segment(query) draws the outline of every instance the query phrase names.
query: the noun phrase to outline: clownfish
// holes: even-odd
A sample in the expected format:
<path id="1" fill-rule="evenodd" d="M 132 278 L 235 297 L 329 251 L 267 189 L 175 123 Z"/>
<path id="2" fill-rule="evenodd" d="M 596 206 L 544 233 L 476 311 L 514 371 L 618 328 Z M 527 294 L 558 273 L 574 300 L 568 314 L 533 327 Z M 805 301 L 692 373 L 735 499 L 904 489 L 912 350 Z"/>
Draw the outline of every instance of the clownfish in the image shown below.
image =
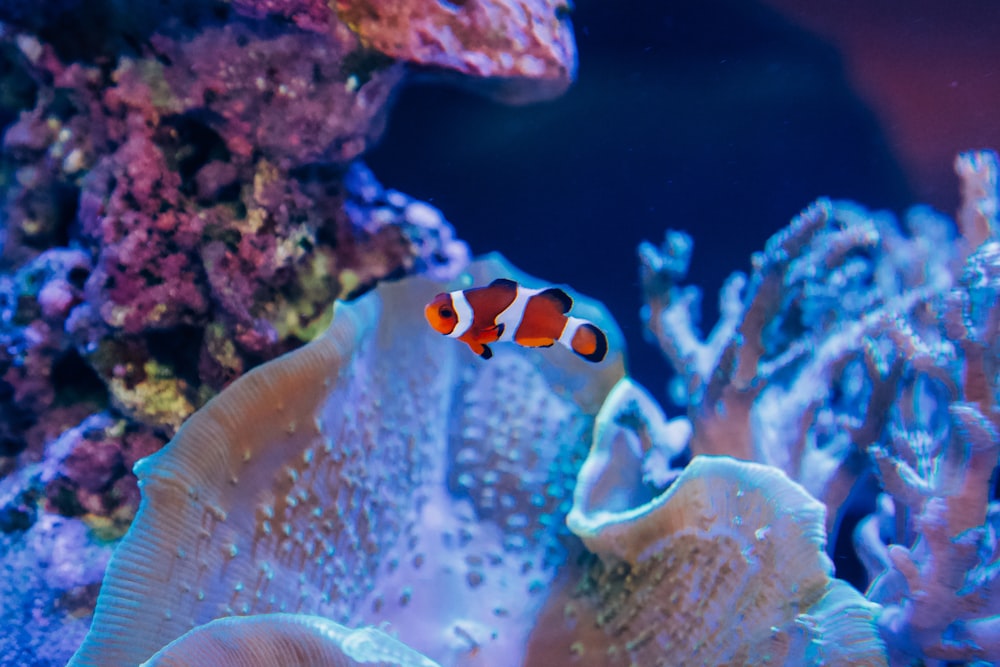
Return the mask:
<path id="1" fill-rule="evenodd" d="M 511 280 L 501 278 L 494 281 L 487 286 L 438 294 L 425 308 L 425 316 L 431 327 L 440 333 L 465 342 L 474 353 L 485 359 L 492 358 L 489 343 L 511 341 L 525 347 L 549 347 L 558 342 L 591 363 L 604 360 L 608 349 L 607 336 L 602 330 L 587 320 L 567 315 L 574 301 L 564 290 L 555 287 L 528 289 Z"/>

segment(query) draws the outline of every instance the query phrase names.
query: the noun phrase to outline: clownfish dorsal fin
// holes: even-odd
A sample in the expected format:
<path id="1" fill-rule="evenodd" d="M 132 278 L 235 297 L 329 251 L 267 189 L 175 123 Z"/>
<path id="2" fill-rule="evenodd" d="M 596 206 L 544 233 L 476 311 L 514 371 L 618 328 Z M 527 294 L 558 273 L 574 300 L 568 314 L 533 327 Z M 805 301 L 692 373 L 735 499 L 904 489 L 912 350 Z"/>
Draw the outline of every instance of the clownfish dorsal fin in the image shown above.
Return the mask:
<path id="1" fill-rule="evenodd" d="M 568 313 L 572 307 L 573 301 L 572 297 L 563 290 L 556 287 L 552 287 L 542 290 L 537 296 L 549 299 L 558 305 L 562 314 Z"/>
<path id="2" fill-rule="evenodd" d="M 501 287 L 509 289 L 516 289 L 518 285 L 515 281 L 505 278 L 497 278 L 490 283 L 487 287 Z"/>

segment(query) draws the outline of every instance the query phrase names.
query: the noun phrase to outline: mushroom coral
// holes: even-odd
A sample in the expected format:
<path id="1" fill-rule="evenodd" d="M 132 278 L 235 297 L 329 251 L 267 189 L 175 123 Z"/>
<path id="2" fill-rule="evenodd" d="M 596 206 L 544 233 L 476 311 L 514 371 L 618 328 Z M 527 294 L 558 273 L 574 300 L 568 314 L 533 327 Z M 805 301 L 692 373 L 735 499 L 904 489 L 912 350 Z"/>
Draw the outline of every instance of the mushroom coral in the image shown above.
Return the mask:
<path id="1" fill-rule="evenodd" d="M 216 667 L 270 667 L 277 664 L 287 667 L 307 667 L 318 665 L 329 667 L 361 667 L 365 665 L 384 667 L 439 667 L 435 663 L 374 628 L 352 630 L 325 618 L 301 614 L 279 614 L 221 618 L 198 627 L 162 649 L 140 667 L 181 667 L 185 665 L 212 665 Z"/>
<path id="2" fill-rule="evenodd" d="M 586 451 L 593 418 L 609 389 L 623 374 L 620 334 L 605 310 L 580 298 L 575 308 L 607 329 L 614 349 L 603 364 L 592 366 L 564 350 L 532 351 L 507 346 L 488 363 L 473 360 L 466 349 L 426 328 L 421 309 L 441 286 L 420 278 L 387 285 L 351 304 L 338 303 L 331 328 L 319 339 L 244 376 L 190 419 L 167 447 L 136 465 L 144 499 L 134 524 L 113 558 L 100 595 L 92 630 L 70 665 L 135 665 L 194 627 L 223 616 L 287 612 L 321 615 L 340 622 L 388 624 L 406 644 L 445 664 L 474 664 L 503 654 L 505 664 L 517 664 L 536 611 L 563 555 L 564 522 L 578 465 Z M 478 283 L 502 275 L 535 285 L 495 257 L 478 262 L 470 271 Z"/>
<path id="3" fill-rule="evenodd" d="M 730 653 L 756 664 L 885 664 L 869 605 L 855 592 L 832 580 L 823 548 L 823 509 L 779 470 L 728 459 L 696 461 L 658 498 L 635 476 L 636 456 L 605 456 L 610 446 L 672 435 L 671 426 L 645 394 L 624 377 L 621 334 L 602 306 L 577 297 L 576 312 L 608 330 L 611 351 L 604 363 L 588 364 L 566 350 L 500 346 L 488 362 L 426 327 L 422 306 L 442 286 L 414 277 L 380 288 L 355 302 L 337 304 L 331 327 L 320 339 L 246 374 L 192 417 L 165 448 L 135 465 L 144 497 L 138 516 L 108 567 L 92 629 L 69 665 L 136 665 L 163 648 L 162 664 L 199 664 L 177 652 L 210 636 L 241 650 L 266 651 L 297 638 L 313 647 L 316 616 L 353 627 L 378 626 L 415 651 L 442 665 L 602 664 L 609 651 L 648 664 L 703 657 L 698 634 L 667 648 L 656 629 L 687 628 L 693 615 L 718 636 L 730 636 Z M 583 542 L 566 529 L 575 488 L 577 513 L 627 512 L 636 504 L 650 503 L 657 520 L 620 520 L 610 543 L 588 522 L 570 522 Z M 460 287 L 505 275 L 531 287 L 540 284 L 494 256 L 474 263 Z M 586 612 L 574 618 L 560 599 L 599 577 L 602 566 L 612 577 L 575 605 Z M 844 646 L 824 648 L 810 628 L 829 628 Z M 600 495 L 596 470 L 610 471 L 611 493 Z M 379 643 L 390 639 L 372 630 L 360 630 Z M 292 633 L 277 627 L 297 620 Z"/>

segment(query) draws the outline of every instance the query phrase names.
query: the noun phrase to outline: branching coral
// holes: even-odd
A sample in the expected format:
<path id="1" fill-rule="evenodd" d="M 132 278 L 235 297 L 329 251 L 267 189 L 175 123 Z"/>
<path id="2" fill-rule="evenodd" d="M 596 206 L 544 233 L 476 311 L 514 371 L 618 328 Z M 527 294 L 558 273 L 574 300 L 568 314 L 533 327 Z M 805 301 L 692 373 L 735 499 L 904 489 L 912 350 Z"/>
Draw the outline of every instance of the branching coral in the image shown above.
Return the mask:
<path id="1" fill-rule="evenodd" d="M 831 519 L 842 516 L 858 479 L 875 474 L 885 493 L 871 518 L 861 522 L 857 535 L 858 555 L 875 580 L 867 596 L 885 606 L 879 619 L 894 665 L 921 660 L 1000 660 L 993 632 L 995 548 L 992 481 L 1000 452 L 997 379 L 1000 253 L 997 249 L 997 158 L 992 152 L 962 155 L 955 165 L 964 187 L 958 227 L 921 208 L 910 212 L 906 235 L 885 215 L 872 215 L 850 205 L 820 201 L 769 242 L 763 254 L 755 256 L 753 276 L 732 278 L 722 293 L 721 320 L 703 342 L 693 324 L 699 293 L 676 285 L 686 269 L 690 248 L 684 237 L 670 232 L 663 248 L 641 247 L 648 325 L 679 374 L 677 397 L 688 404 L 692 453 L 726 453 L 779 466 L 826 503 Z"/>
<path id="2" fill-rule="evenodd" d="M 960 379 L 935 407 L 947 411 L 938 429 L 929 429 L 913 418 L 902 418 L 889 443 L 872 451 L 886 492 L 893 500 L 891 512 L 886 512 L 877 531 L 858 544 L 869 552 L 865 562 L 888 566 L 883 573 L 877 566 L 870 574 L 878 576 L 868 595 L 886 606 L 883 623 L 902 662 L 923 655 L 940 660 L 1000 660 L 1000 644 L 996 632 L 997 602 L 993 594 L 997 565 L 996 509 L 985 501 L 993 497 L 995 471 L 1000 453 L 1000 412 L 997 397 L 997 361 L 1000 350 L 1000 245 L 992 235 L 968 257 L 961 278 L 948 300 L 949 335 L 963 352 Z M 925 403 L 936 398 L 925 391 L 914 399 Z M 887 547 L 875 535 L 884 536 L 894 545 Z"/>

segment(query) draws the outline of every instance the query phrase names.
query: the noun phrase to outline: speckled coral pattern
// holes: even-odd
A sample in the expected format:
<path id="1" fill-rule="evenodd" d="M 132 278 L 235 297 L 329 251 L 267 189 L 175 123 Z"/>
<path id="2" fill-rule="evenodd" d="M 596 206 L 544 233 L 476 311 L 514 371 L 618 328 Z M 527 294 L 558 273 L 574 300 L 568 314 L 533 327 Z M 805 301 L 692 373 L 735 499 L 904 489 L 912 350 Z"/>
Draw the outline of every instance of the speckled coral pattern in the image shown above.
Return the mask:
<path id="1" fill-rule="evenodd" d="M 133 665 L 185 632 L 218 617 L 276 612 L 319 614 L 342 622 L 384 624 L 412 647 L 445 664 L 518 664 L 530 626 L 563 554 L 558 544 L 576 465 L 586 448 L 597 403 L 571 401 L 572 392 L 586 390 L 598 398 L 609 390 L 608 375 L 621 377 L 621 355 L 616 351 L 598 368 L 561 349 L 551 356 L 511 346 L 489 364 L 426 327 L 421 308 L 442 286 L 417 279 L 385 286 L 350 306 L 338 306 L 330 331 L 310 345 L 248 374 L 187 422 L 170 445 L 137 466 L 145 498 L 135 523 L 108 572 L 91 634 L 71 665 Z M 512 269 L 495 260 L 478 267 L 482 279 L 511 274 Z M 459 383 L 458 368 L 472 369 Z M 498 382 L 510 388 L 494 395 Z M 458 477 L 472 482 L 460 488 Z"/>

